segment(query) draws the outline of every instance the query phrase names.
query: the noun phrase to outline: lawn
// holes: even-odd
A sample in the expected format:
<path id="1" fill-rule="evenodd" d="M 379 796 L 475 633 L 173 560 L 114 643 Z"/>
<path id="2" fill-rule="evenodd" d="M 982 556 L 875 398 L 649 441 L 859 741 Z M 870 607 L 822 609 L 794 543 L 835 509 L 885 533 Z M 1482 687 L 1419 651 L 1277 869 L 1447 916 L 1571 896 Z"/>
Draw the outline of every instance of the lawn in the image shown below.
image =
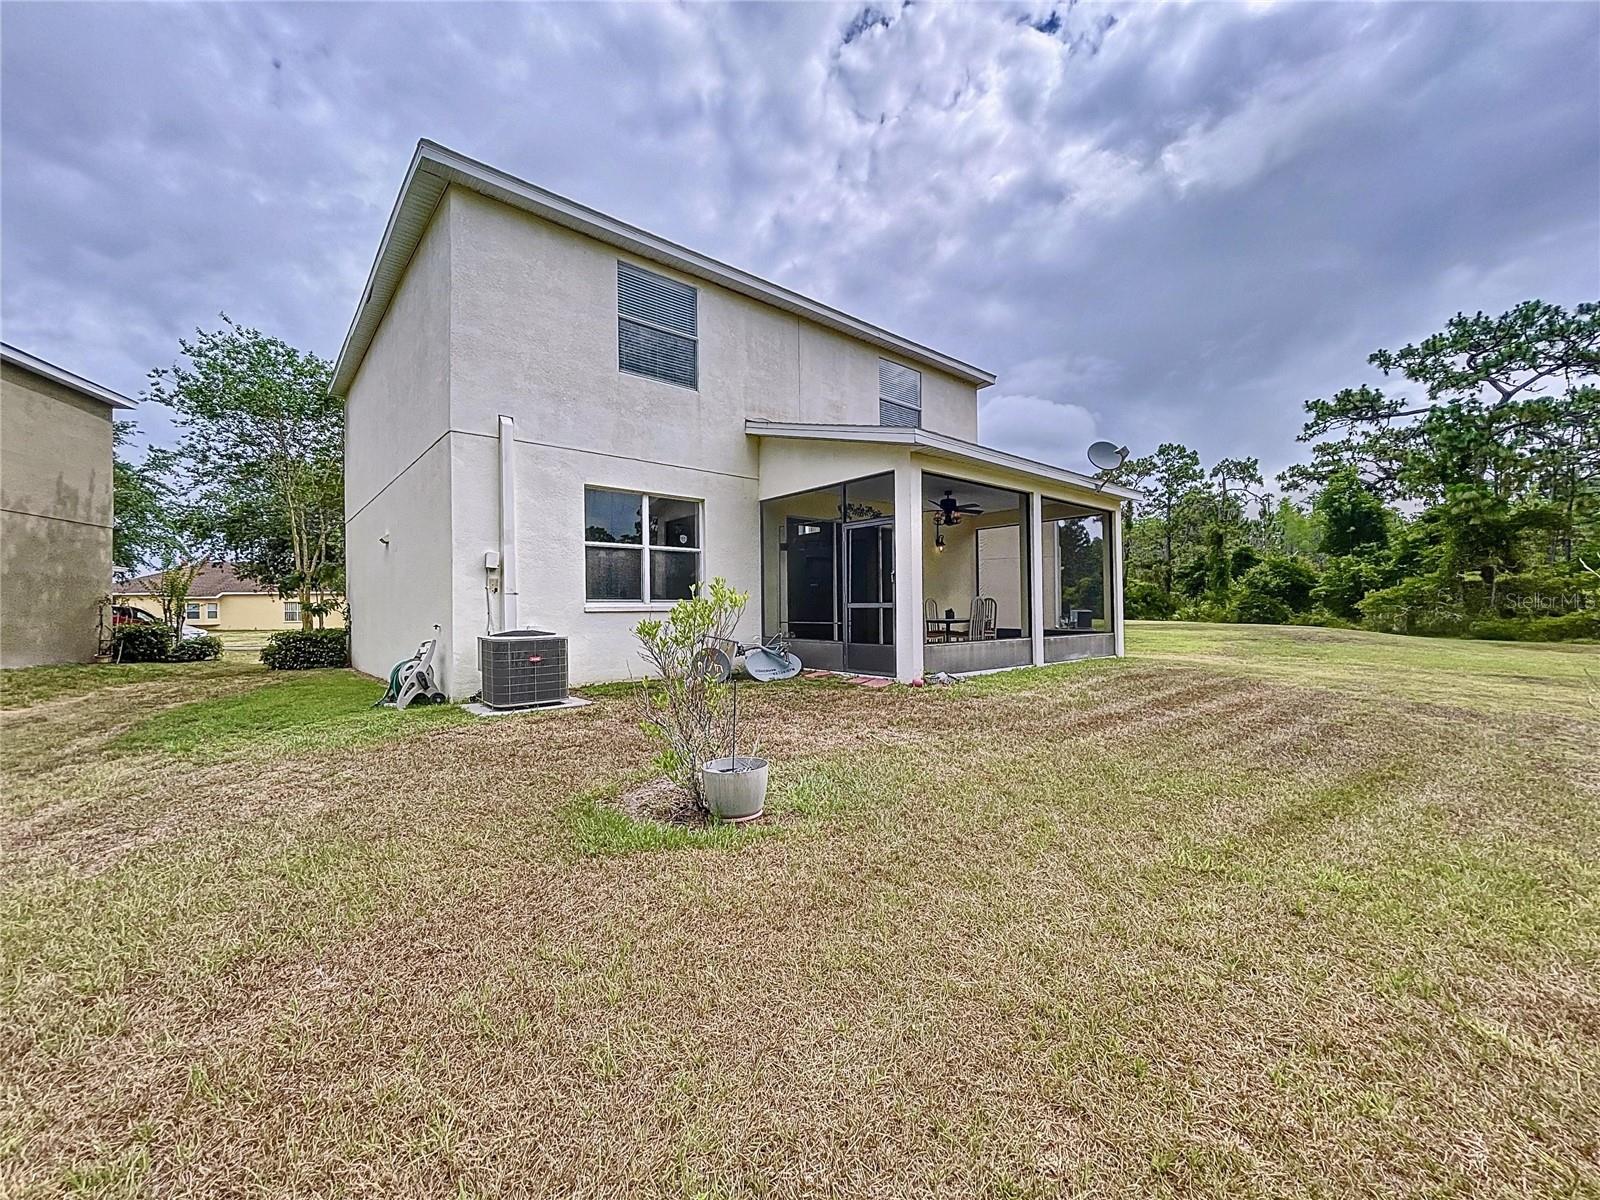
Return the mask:
<path id="1" fill-rule="evenodd" d="M 2 681 L 5 793 L 0 819 L 0 1195 L 1112 1196 L 1593 1195 L 1600 1193 L 1600 650 L 1431 641 L 1314 630 L 1164 625 L 1131 628 L 1128 659 L 990 676 L 944 689 L 870 691 L 825 680 L 750 687 L 741 695 L 775 764 L 769 822 L 751 829 L 666 830 L 629 821 L 608 802 L 650 774 L 628 697 L 603 689 L 588 708 L 486 721 L 446 708 L 399 714 L 368 708 L 382 686 L 341 671 L 277 678 L 247 664 L 19 672 Z"/>

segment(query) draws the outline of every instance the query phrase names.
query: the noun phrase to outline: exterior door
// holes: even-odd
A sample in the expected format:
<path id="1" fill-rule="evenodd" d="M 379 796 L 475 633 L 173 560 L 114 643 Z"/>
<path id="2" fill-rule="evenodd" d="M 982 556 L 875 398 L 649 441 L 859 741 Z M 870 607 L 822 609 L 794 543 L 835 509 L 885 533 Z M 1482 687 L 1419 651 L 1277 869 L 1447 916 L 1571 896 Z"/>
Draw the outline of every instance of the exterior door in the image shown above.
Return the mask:
<path id="1" fill-rule="evenodd" d="M 794 639 L 840 641 L 839 620 L 838 522 L 791 517 L 786 520 L 787 628 Z"/>
<path id="2" fill-rule="evenodd" d="M 894 639 L 894 541 L 892 520 L 848 524 L 845 528 L 845 669 L 871 674 L 893 676 L 896 670 Z"/>

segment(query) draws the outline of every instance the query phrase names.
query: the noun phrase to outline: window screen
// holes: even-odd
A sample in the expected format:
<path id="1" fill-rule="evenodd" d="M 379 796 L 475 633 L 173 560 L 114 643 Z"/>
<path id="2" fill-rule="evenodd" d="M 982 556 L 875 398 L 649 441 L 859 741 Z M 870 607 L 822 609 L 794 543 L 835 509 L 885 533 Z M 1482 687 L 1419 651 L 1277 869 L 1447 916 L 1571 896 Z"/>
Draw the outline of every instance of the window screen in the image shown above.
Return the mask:
<path id="1" fill-rule="evenodd" d="M 880 389 L 880 426 L 919 427 L 921 423 L 920 372 L 880 358 L 879 363 Z"/>
<path id="2" fill-rule="evenodd" d="M 618 330 L 619 364 L 621 370 L 690 388 L 697 388 L 697 289 L 622 261 L 618 261 Z"/>

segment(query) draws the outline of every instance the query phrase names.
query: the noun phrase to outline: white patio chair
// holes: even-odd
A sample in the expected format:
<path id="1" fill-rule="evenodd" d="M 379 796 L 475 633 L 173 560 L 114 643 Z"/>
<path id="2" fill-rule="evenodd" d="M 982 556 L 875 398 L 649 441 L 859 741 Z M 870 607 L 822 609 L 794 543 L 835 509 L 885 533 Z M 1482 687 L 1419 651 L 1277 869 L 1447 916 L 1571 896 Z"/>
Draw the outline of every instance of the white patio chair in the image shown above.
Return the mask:
<path id="1" fill-rule="evenodd" d="M 991 597 L 974 596 L 972 604 L 968 635 L 971 640 L 994 640 L 997 635 L 997 624 L 998 608 L 997 601 Z"/>

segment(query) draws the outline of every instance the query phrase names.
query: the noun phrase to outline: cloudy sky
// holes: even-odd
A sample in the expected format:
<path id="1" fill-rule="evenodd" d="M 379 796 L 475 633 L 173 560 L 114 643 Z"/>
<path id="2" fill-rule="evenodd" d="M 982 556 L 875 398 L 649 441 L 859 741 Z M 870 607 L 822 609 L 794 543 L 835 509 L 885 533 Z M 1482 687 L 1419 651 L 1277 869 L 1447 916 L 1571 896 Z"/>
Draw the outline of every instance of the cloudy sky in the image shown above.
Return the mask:
<path id="1" fill-rule="evenodd" d="M 0 285 L 4 339 L 131 395 L 176 351 L 176 339 L 223 312 L 332 358 L 339 347 L 415 140 L 427 137 L 999 373 L 982 404 L 982 440 L 1076 467 L 1090 438 L 1109 435 L 1143 453 L 1162 440 L 1184 440 L 1205 455 L 1256 454 L 1270 472 L 1295 458 L 1301 400 L 1362 379 L 1367 352 L 1432 333 L 1456 310 L 1499 311 L 1530 296 L 1567 304 L 1600 297 L 1600 4 L 1016 6 L 302 4 L 9 4 L 0 5 Z M 138 418 L 157 441 L 168 431 L 158 409 Z"/>

